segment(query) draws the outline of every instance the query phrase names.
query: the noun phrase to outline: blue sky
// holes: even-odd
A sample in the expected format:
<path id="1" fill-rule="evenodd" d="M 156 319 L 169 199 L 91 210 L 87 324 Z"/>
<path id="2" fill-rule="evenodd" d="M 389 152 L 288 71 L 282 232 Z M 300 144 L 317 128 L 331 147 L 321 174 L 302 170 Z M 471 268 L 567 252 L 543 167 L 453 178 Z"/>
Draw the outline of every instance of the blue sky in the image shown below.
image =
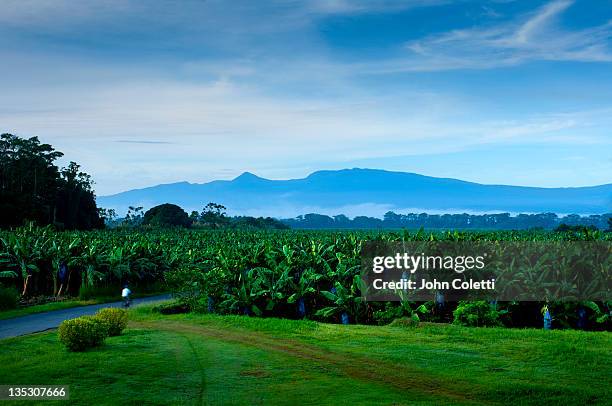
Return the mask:
<path id="1" fill-rule="evenodd" d="M 0 10 L 0 130 L 23 136 L 37 135 L 82 165 L 95 178 L 97 194 L 104 195 L 134 188 L 178 181 L 202 182 L 233 178 L 245 170 L 274 179 L 302 177 L 315 170 L 366 167 L 408 171 L 487 183 L 545 186 L 576 186 L 612 183 L 612 1 L 558 1 L 330 0 L 218 1 L 214 0 L 146 1 L 3 0 Z"/>

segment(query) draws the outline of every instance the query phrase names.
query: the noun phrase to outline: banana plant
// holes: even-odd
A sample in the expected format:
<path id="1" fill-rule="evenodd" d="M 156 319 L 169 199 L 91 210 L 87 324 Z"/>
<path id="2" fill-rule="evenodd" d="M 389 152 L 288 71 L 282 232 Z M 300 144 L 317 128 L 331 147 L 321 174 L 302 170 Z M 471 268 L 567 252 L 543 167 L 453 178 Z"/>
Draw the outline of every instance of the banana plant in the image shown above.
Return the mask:
<path id="1" fill-rule="evenodd" d="M 223 295 L 224 299 L 219 306 L 223 309 L 227 309 L 231 313 L 240 313 L 247 315 L 255 314 L 257 316 L 261 316 L 263 313 L 260 308 L 256 303 L 256 296 L 252 294 L 251 289 L 252 289 L 251 282 L 247 279 L 242 282 L 239 286 L 230 288 L 228 292 Z"/>
<path id="2" fill-rule="evenodd" d="M 339 282 L 335 282 L 333 290 L 320 292 L 324 297 L 331 302 L 331 305 L 323 308 L 315 313 L 316 316 L 320 316 L 324 318 L 329 319 L 339 314 L 340 318 L 342 324 L 349 324 L 351 316 L 354 320 L 356 317 L 358 308 L 363 304 L 361 295 L 355 291 L 355 285 L 359 286 L 361 282 L 359 275 L 356 275 L 353 283 L 350 288 L 346 288 Z"/>
<path id="3" fill-rule="evenodd" d="M 112 275 L 119 283 L 123 283 L 130 275 L 130 257 L 129 253 L 125 250 L 123 246 L 115 246 L 109 253 L 107 259 L 110 273 L 107 277 Z"/>
<path id="4" fill-rule="evenodd" d="M 51 273 L 53 281 L 53 294 L 59 297 L 62 293 L 64 288 L 68 286 L 72 270 L 72 267 L 68 265 L 72 258 L 71 254 L 75 247 L 81 242 L 80 238 L 76 237 L 71 239 L 69 243 L 65 245 L 64 241 L 52 238 L 48 253 L 51 258 L 52 269 Z M 65 272 L 65 275 L 61 275 L 59 288 L 57 287 L 59 274 Z"/>
<path id="5" fill-rule="evenodd" d="M 105 275 L 101 270 L 106 264 L 107 256 L 103 251 L 101 245 L 98 241 L 92 241 L 87 244 L 80 256 L 73 259 L 72 264 L 78 266 L 82 267 L 81 288 L 88 287 L 93 287 L 98 282 L 102 281 Z"/>
<path id="6" fill-rule="evenodd" d="M 249 270 L 247 276 L 252 282 L 252 296 L 256 299 L 260 299 L 266 303 L 265 312 L 272 312 L 277 305 L 286 301 L 290 286 L 290 269 L 285 263 L 273 270 L 263 267 L 259 267 Z"/>
<path id="7" fill-rule="evenodd" d="M 14 236 L 9 240 L 3 240 L 3 245 L 8 248 L 4 256 L 4 263 L 8 266 L 9 270 L 14 269 L 21 274 L 23 282 L 22 296 L 27 296 L 29 283 L 34 274 L 40 271 L 37 263 L 42 257 L 41 247 L 42 243 L 30 235 L 22 235 L 20 236 Z"/>
<path id="8" fill-rule="evenodd" d="M 316 293 L 316 286 L 319 280 L 323 278 L 323 275 L 316 273 L 311 267 L 307 270 L 300 273 L 297 282 L 292 279 L 290 281 L 291 285 L 291 289 L 294 293 L 287 298 L 287 303 L 292 304 L 297 303 L 297 312 L 300 317 L 303 318 L 307 315 L 306 302 L 308 298 Z"/>

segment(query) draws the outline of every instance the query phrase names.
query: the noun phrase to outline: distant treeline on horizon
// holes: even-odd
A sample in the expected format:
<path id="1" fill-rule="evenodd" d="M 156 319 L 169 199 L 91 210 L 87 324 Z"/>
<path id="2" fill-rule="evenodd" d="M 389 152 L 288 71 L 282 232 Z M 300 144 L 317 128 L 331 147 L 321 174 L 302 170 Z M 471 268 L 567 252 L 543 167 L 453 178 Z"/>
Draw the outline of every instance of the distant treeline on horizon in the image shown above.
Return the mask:
<path id="1" fill-rule="evenodd" d="M 281 219 L 281 222 L 292 228 L 301 229 L 374 229 L 379 228 L 390 229 L 413 228 L 452 229 L 471 229 L 504 230 L 541 228 L 546 229 L 556 229 L 562 225 L 571 226 L 581 226 L 603 230 L 612 228 L 612 213 L 597 215 L 582 216 L 575 214 L 560 216 L 554 213 L 526 214 L 520 214 L 513 216 L 508 213 L 486 214 L 434 214 L 420 213 L 398 214 L 390 211 L 385 214 L 383 219 L 372 217 L 358 216 L 351 219 L 344 215 L 331 216 L 311 213 L 303 215 L 290 219 Z"/>

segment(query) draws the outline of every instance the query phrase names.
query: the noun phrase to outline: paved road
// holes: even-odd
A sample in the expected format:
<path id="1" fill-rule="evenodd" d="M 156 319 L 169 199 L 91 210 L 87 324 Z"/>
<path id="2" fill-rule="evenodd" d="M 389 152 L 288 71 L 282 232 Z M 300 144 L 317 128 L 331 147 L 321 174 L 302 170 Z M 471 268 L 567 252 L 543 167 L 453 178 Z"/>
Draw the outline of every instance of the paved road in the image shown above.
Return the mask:
<path id="1" fill-rule="evenodd" d="M 118 307 L 122 305 L 122 302 L 109 303 L 77 307 L 35 314 L 3 320 L 0 320 L 0 339 L 18 336 L 42 331 L 58 327 L 61 322 L 65 320 L 82 316 L 95 314 L 98 310 L 108 307 Z M 132 300 L 132 306 L 166 300 L 170 299 L 170 294 L 162 295 L 141 298 Z"/>

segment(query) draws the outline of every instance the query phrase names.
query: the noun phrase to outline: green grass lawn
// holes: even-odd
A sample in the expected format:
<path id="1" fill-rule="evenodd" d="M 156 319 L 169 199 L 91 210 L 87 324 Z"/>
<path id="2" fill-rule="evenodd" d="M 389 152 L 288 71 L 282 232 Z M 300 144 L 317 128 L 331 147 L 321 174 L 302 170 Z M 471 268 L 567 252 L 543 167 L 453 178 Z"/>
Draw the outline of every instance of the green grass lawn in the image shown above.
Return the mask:
<path id="1" fill-rule="evenodd" d="M 612 370 L 611 335 L 606 332 L 555 331 L 467 328 L 449 325 L 422 325 L 414 328 L 334 325 L 303 321 L 195 315 L 160 316 L 151 314 L 149 308 L 132 309 L 130 326 L 121 337 L 108 338 L 103 346 L 83 353 L 69 353 L 59 343 L 55 332 L 46 333 L 0 341 L 1 384 L 70 384 L 71 403 L 84 405 L 149 404 L 331 404 L 395 404 L 418 405 L 461 404 L 609 404 Z"/>

